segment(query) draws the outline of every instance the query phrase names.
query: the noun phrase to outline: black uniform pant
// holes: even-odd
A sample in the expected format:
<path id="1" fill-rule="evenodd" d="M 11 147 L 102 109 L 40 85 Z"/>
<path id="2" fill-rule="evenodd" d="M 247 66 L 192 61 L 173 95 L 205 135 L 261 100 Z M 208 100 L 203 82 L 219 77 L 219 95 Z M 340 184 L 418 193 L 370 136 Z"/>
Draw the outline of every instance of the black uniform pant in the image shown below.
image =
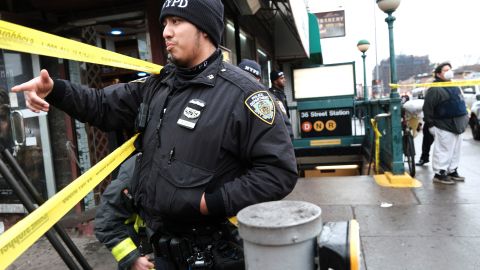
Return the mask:
<path id="1" fill-rule="evenodd" d="M 422 149 L 422 153 L 420 157 L 421 160 L 425 161 L 429 161 L 429 155 L 431 147 L 434 141 L 434 138 L 432 134 L 430 133 L 429 128 L 425 123 L 423 126 L 423 132 Z"/>

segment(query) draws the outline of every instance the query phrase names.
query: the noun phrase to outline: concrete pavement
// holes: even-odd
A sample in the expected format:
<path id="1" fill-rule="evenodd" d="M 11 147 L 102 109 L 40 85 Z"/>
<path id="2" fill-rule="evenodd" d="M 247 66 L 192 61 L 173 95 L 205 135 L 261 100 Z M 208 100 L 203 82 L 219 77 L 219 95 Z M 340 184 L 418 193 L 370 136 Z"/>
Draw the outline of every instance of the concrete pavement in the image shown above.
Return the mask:
<path id="1" fill-rule="evenodd" d="M 337 221 L 355 218 L 359 223 L 363 256 L 364 270 L 414 270 L 418 269 L 459 270 L 480 270 L 480 264 L 480 185 L 480 142 L 473 139 L 469 128 L 464 135 L 459 173 L 466 176 L 466 181 L 450 186 L 432 183 L 433 173 L 430 164 L 417 168 L 417 178 L 424 185 L 419 188 L 386 188 L 375 185 L 372 178 L 368 176 L 356 177 L 301 179 L 294 191 L 287 199 L 308 201 L 321 206 L 323 221 Z M 421 149 L 421 134 L 415 140 L 417 150 Z M 382 202 L 392 204 L 392 207 L 382 207 Z"/>

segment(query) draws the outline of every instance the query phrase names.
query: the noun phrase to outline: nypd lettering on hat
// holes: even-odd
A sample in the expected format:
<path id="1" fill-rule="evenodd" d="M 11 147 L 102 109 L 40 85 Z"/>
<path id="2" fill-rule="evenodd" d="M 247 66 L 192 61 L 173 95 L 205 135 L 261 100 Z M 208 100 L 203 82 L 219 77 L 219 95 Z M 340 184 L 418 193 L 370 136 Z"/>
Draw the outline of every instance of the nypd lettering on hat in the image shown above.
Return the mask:
<path id="1" fill-rule="evenodd" d="M 260 72 L 254 68 L 253 68 L 249 66 L 245 66 L 244 69 L 245 70 L 257 76 L 258 77 L 260 76 Z"/>
<path id="2" fill-rule="evenodd" d="M 265 91 L 258 91 L 249 96 L 245 101 L 245 104 L 250 111 L 264 122 L 270 125 L 272 125 L 274 121 L 275 115 L 275 106 L 272 99 L 269 94 Z"/>
<path id="3" fill-rule="evenodd" d="M 175 7 L 184 8 L 188 6 L 188 0 L 166 0 L 163 6 L 163 8 L 168 7 Z"/>

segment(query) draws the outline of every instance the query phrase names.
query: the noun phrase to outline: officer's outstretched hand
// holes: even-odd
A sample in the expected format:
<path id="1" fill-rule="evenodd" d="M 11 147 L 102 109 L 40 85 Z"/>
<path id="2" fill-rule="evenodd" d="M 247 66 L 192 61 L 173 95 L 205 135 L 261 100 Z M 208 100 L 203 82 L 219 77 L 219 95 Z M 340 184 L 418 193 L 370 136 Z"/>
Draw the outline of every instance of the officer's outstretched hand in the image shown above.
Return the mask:
<path id="1" fill-rule="evenodd" d="M 11 90 L 14 92 L 24 92 L 27 107 L 31 110 L 35 112 L 45 111 L 46 113 L 49 109 L 49 104 L 43 99 L 53 90 L 53 81 L 50 77 L 47 70 L 43 69 L 38 77 L 36 77 L 29 81 L 19 85 L 14 86 Z"/>
<path id="2" fill-rule="evenodd" d="M 154 268 L 154 264 L 149 261 L 148 257 L 144 256 L 142 256 L 137 259 L 131 267 L 130 269 L 133 270 L 149 270 Z"/>

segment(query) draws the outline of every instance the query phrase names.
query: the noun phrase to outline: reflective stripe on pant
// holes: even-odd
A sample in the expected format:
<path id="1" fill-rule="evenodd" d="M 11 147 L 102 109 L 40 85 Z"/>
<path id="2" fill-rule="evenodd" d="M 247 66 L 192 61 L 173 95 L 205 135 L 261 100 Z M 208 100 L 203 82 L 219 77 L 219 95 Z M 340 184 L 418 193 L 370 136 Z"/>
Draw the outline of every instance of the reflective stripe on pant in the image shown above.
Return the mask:
<path id="1" fill-rule="evenodd" d="M 462 138 L 462 134 L 457 134 L 442 130 L 432 126 L 429 130 L 434 137 L 434 141 L 432 162 L 432 166 L 434 173 L 439 174 L 440 170 L 444 170 L 448 173 L 451 172 L 457 168 L 459 164 L 461 145 Z"/>

